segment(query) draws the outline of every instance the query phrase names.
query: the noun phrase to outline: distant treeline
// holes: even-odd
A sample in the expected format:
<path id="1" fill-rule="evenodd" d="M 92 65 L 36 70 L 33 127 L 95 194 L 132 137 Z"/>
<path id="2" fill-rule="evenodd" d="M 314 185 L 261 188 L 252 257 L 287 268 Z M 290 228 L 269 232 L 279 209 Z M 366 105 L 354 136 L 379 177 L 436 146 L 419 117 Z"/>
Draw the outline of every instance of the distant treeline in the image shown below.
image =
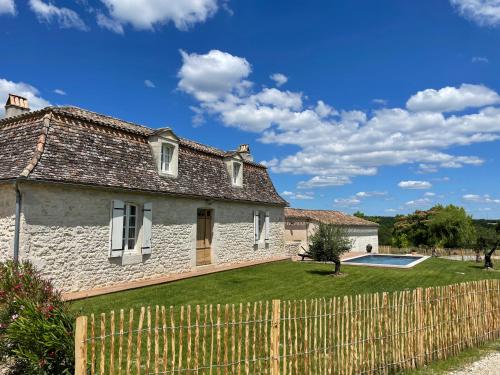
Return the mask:
<path id="1" fill-rule="evenodd" d="M 394 233 L 394 227 L 396 222 L 400 216 L 390 217 L 392 216 L 368 216 L 358 212 L 354 215 L 365 218 L 367 220 L 375 222 L 379 224 L 379 244 L 381 245 L 390 246 L 394 244 L 392 240 Z M 494 230 L 494 226 L 500 219 L 472 219 L 473 224 L 476 230 L 476 234 L 482 234 L 486 232 L 490 232 Z"/>

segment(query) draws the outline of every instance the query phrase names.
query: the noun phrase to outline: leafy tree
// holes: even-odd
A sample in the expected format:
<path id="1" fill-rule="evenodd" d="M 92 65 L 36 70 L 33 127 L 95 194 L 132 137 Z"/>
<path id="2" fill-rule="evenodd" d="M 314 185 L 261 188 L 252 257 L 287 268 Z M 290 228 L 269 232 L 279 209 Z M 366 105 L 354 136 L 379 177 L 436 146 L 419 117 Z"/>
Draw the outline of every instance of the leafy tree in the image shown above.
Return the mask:
<path id="1" fill-rule="evenodd" d="M 428 223 L 431 217 L 434 213 L 443 207 L 439 205 L 425 211 L 418 210 L 411 214 L 404 216 L 403 215 L 398 217 L 394 226 L 393 238 L 399 238 L 404 234 L 412 246 L 428 246 L 431 242 L 430 235 L 428 227 Z"/>
<path id="2" fill-rule="evenodd" d="M 360 218 L 364 218 L 362 219 L 366 218 L 366 215 L 362 212 L 358 210 L 359 211 L 357 211 L 352 215 L 357 217 Z"/>
<path id="3" fill-rule="evenodd" d="M 411 214 L 399 217 L 394 226 L 393 239 L 393 243 L 397 243 L 406 237 L 413 246 L 436 247 L 447 247 L 449 248 L 470 246 L 475 243 L 476 237 L 475 228 L 472 219 L 463 208 L 452 205 L 445 206 L 437 205 L 428 210 L 422 211 L 418 210 Z"/>
<path id="4" fill-rule="evenodd" d="M 342 254 L 346 253 L 351 249 L 353 244 L 349 237 L 347 229 L 333 224 L 319 223 L 318 229 L 311 238 L 311 243 L 309 250 L 313 259 L 317 261 L 326 261 L 335 263 L 334 275 L 340 275 L 341 262 L 340 259 Z"/>
<path id="5" fill-rule="evenodd" d="M 427 244 L 433 247 L 457 248 L 470 246 L 475 242 L 476 234 L 472 219 L 463 208 L 451 205 L 434 210 L 426 223 L 428 229 Z"/>
<path id="6" fill-rule="evenodd" d="M 410 243 L 409 241 L 406 233 L 402 233 L 400 234 L 392 237 L 391 241 L 391 245 L 394 247 L 401 248 L 406 248 L 410 247 Z"/>

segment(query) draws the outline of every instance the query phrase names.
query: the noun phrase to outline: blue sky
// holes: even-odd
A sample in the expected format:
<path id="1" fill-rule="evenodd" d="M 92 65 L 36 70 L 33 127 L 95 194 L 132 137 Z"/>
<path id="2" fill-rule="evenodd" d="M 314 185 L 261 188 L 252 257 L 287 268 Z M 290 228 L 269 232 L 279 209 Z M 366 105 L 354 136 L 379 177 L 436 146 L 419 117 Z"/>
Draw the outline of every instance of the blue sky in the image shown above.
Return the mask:
<path id="1" fill-rule="evenodd" d="M 392 215 L 430 207 L 436 203 L 463 205 L 474 217 L 500 218 L 499 138 L 500 134 L 500 2 L 496 0 L 362 1 L 170 0 L 74 0 L 0 0 L 0 32 L 3 47 L 0 62 L 0 98 L 11 92 L 27 95 L 33 109 L 49 105 L 74 105 L 154 127 L 171 126 L 178 135 L 228 150 L 249 142 L 255 159 L 267 164 L 278 191 L 295 207 L 364 211 L 369 214 Z"/>

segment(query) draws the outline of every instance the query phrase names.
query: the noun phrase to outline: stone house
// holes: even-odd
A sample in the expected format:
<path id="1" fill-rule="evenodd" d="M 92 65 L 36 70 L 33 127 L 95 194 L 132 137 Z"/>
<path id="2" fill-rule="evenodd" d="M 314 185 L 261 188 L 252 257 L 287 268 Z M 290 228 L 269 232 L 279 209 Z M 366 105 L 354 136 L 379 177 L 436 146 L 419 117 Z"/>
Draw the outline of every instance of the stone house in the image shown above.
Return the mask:
<path id="1" fill-rule="evenodd" d="M 368 245 L 372 245 L 372 253 L 378 253 L 378 224 L 373 222 L 337 211 L 329 210 L 310 210 L 290 208 L 285 208 L 285 240 L 289 246 L 289 252 L 295 251 L 291 244 L 296 244 L 295 248 L 302 248 L 307 251 L 309 246 L 309 240 L 311 236 L 316 230 L 319 222 L 329 223 L 345 227 L 348 232 L 353 245 L 351 251 L 356 252 L 365 252 Z"/>
<path id="2" fill-rule="evenodd" d="M 269 259 L 284 256 L 284 207 L 288 204 L 277 193 L 265 167 L 253 161 L 248 146 L 240 146 L 238 150 L 227 152 L 179 137 L 169 128 L 153 129 L 75 107 L 50 107 L 31 112 L 25 99 L 10 94 L 6 107 L 6 117 L 0 120 L 0 258 L 29 259 L 62 290 L 68 292 L 81 291 L 184 272 L 206 266 Z"/>

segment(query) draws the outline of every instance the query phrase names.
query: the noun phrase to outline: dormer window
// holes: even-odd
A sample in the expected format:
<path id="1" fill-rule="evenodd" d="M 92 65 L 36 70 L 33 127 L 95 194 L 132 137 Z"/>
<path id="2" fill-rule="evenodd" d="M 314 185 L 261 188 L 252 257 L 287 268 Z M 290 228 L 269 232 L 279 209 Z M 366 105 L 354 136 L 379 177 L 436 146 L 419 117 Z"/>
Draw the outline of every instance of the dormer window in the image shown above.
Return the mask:
<path id="1" fill-rule="evenodd" d="M 242 177 L 243 171 L 243 166 L 241 162 L 236 161 L 232 161 L 232 177 L 231 175 L 232 181 L 232 185 L 235 186 L 242 186 L 243 180 L 243 175 Z"/>
<path id="2" fill-rule="evenodd" d="M 159 175 L 164 177 L 175 178 L 178 176 L 179 153 L 179 139 L 168 127 L 163 129 L 159 129 L 150 136 L 148 140 L 157 168 Z"/>
<path id="3" fill-rule="evenodd" d="M 235 162 L 233 162 L 233 184 L 236 185 L 238 184 L 239 176 L 240 178 L 241 167 L 241 163 Z"/>
<path id="4" fill-rule="evenodd" d="M 175 146 L 167 143 L 162 143 L 161 148 L 161 172 L 166 173 L 171 173 L 172 169 L 173 153 L 174 155 Z"/>

